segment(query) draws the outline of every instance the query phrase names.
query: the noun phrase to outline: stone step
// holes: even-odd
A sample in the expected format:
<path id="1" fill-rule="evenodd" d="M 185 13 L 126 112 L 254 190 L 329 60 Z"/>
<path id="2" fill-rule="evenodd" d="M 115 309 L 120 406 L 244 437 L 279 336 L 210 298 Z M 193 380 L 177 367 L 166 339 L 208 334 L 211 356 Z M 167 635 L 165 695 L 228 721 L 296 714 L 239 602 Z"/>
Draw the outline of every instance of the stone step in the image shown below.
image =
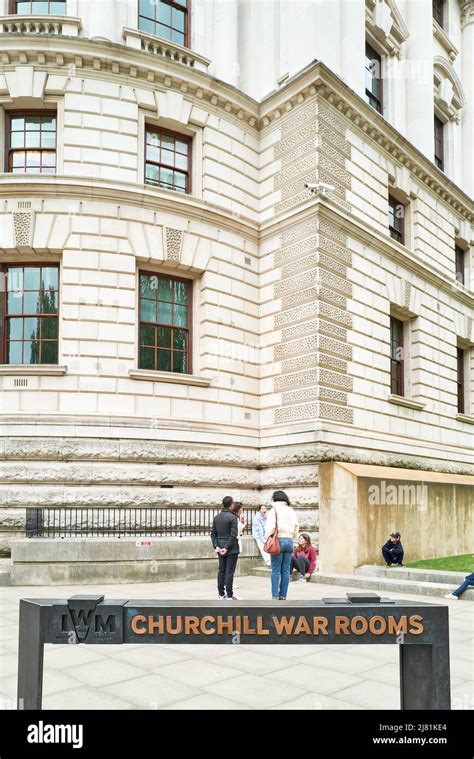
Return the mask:
<path id="1" fill-rule="evenodd" d="M 386 595 L 392 592 L 431 596 L 439 598 L 452 591 L 460 583 L 456 582 L 450 584 L 417 581 L 373 576 L 342 574 L 336 574 L 320 572 L 315 572 L 310 581 L 328 585 L 338 585 L 353 588 L 360 588 L 368 590 L 381 591 Z M 252 570 L 252 575 L 269 578 L 270 570 L 265 567 L 259 567 Z M 474 589 L 468 589 L 462 596 L 460 600 L 474 601 Z M 399 572 L 395 567 L 393 572 Z"/>
<path id="2" fill-rule="evenodd" d="M 467 572 L 458 572 L 424 569 L 405 567 L 398 567 L 394 566 L 390 568 L 384 566 L 374 565 L 364 565 L 355 569 L 355 574 L 362 576 L 383 577 L 392 579 L 395 572 L 399 579 L 415 581 L 441 583 L 441 584 L 458 585 L 465 579 Z"/>

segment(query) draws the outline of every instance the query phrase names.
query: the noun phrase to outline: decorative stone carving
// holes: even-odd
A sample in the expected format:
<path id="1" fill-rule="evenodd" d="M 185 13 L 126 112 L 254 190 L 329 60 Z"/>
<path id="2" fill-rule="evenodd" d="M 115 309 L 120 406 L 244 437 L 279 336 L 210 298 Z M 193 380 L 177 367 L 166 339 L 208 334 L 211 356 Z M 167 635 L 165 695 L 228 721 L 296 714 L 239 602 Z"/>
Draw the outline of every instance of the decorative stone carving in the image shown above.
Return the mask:
<path id="1" fill-rule="evenodd" d="M 15 242 L 16 247 L 31 247 L 33 234 L 33 212 L 15 212 L 13 215 L 13 222 Z"/>
<path id="2" fill-rule="evenodd" d="M 183 232 L 184 231 L 167 227 L 165 228 L 166 250 L 166 259 L 171 261 L 180 262 L 183 239 Z"/>

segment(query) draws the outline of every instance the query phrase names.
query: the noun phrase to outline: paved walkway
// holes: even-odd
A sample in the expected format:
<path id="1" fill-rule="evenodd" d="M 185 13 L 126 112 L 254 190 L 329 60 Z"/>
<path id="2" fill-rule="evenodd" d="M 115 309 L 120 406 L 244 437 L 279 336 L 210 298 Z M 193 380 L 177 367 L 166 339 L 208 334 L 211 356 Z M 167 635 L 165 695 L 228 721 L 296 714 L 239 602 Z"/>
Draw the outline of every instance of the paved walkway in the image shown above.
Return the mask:
<path id="1" fill-rule="evenodd" d="M 308 709 L 399 709 L 398 646 L 353 645 L 308 647 L 292 645 L 224 646 L 220 645 L 100 646 L 55 646 L 45 646 L 44 694 L 42 706 L 46 709 Z M 67 597 L 76 593 L 103 593 L 109 598 L 215 598 L 215 583 L 211 580 L 185 582 L 99 586 L 0 587 L 0 709 L 15 709 L 18 624 L 18 598 L 23 597 Z M 467 601 L 447 601 L 450 613 L 452 699 L 454 709 L 474 709 L 474 603 Z M 292 584 L 289 597 L 295 599 L 343 596 L 351 587 Z M 244 599 L 263 599 L 269 596 L 268 581 L 257 577 L 239 577 L 237 594 Z M 392 593 L 390 597 L 432 602 L 433 598 Z"/>

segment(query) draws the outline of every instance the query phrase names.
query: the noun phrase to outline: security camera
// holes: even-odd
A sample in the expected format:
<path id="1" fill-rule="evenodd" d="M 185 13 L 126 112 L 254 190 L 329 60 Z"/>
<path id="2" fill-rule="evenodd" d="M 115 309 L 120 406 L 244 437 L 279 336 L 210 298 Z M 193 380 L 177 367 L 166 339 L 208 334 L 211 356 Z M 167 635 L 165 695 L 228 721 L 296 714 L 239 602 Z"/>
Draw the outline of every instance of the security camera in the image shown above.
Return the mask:
<path id="1" fill-rule="evenodd" d="M 304 186 L 307 189 L 316 194 L 327 194 L 334 191 L 335 187 L 329 184 L 322 182 L 315 183 L 305 183 Z"/>

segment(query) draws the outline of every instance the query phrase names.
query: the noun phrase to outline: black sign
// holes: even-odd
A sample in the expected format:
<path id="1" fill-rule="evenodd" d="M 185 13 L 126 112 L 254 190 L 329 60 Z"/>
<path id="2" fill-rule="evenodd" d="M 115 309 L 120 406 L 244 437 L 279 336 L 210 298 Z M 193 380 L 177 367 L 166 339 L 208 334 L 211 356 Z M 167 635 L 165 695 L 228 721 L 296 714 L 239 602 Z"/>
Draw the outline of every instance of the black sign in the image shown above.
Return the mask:
<path id="1" fill-rule="evenodd" d="M 238 645 L 243 644 L 323 645 L 334 644 L 391 644 L 400 646 L 400 684 L 402 709 L 450 709 L 448 607 L 439 605 L 382 599 L 374 594 L 318 601 L 251 601 L 231 602 L 213 601 L 105 600 L 104 596 L 78 595 L 67 600 L 45 599 L 21 599 L 20 604 L 20 643 L 18 688 L 19 708 L 41 709 L 43 650 L 44 643 L 63 644 L 113 644 L 134 643 L 157 644 L 184 643 Z"/>

